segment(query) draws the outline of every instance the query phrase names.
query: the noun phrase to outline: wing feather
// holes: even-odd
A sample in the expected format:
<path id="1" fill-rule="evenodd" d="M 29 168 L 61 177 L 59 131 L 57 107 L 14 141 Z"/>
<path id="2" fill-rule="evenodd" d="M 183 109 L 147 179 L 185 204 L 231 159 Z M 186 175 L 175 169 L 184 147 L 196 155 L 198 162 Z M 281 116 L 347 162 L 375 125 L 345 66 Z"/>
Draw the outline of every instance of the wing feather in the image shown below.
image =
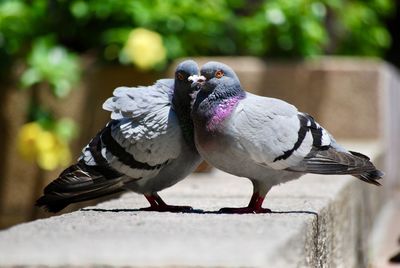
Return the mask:
<path id="1" fill-rule="evenodd" d="M 234 135 L 240 136 L 239 147 L 247 153 L 256 163 L 275 169 L 283 169 L 305 173 L 328 174 L 351 174 L 362 180 L 372 184 L 379 185 L 378 180 L 384 175 L 370 161 L 368 157 L 360 153 L 348 151 L 338 144 L 331 135 L 308 114 L 298 112 L 294 106 L 280 100 L 256 96 L 249 94 L 247 98 L 242 101 L 241 106 L 236 109 L 232 119 L 235 126 L 234 131 L 238 131 Z"/>
<path id="2" fill-rule="evenodd" d="M 114 90 L 113 96 L 106 100 L 103 105 L 103 109 L 107 111 L 111 111 L 111 119 L 134 118 L 139 118 L 143 116 L 148 116 L 163 107 L 170 105 L 172 97 L 174 83 L 172 79 L 163 79 L 157 81 L 154 85 L 143 87 L 119 87 Z"/>
<path id="3" fill-rule="evenodd" d="M 298 156 L 302 150 L 308 149 L 300 146 L 300 150 L 290 158 L 286 157 L 280 161 L 273 161 L 289 151 L 292 150 L 299 138 L 300 123 L 297 115 L 298 113 L 295 107 L 283 101 L 277 99 L 262 97 L 247 93 L 247 97 L 239 104 L 231 118 L 233 125 L 232 131 L 234 136 L 240 137 L 238 142 L 246 153 L 250 155 L 253 160 L 258 163 L 269 166 L 275 169 L 284 169 L 291 165 L 301 161 Z M 302 139 L 310 140 L 305 132 Z M 299 145 L 302 145 L 300 141 Z"/>
<path id="4" fill-rule="evenodd" d="M 177 117 L 171 106 L 174 82 L 172 79 L 160 79 L 153 86 L 132 88 L 122 87 L 115 89 L 113 96 L 106 101 L 103 105 L 104 109 L 112 112 L 111 117 L 118 120 L 118 124 L 113 124 L 111 131 L 112 138 L 128 153 L 134 156 L 136 160 L 154 166 L 162 164 L 169 160 L 176 158 L 180 153 L 183 138 Z M 113 161 L 112 155 L 106 155 L 108 160 Z"/>

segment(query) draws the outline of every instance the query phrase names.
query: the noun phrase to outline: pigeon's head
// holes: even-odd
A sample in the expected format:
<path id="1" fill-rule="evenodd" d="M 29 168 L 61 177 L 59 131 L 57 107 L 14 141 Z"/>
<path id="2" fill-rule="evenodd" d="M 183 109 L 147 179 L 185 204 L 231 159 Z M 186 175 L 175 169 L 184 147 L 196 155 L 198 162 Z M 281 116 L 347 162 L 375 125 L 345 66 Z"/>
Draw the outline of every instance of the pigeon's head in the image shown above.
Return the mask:
<path id="1" fill-rule="evenodd" d="M 219 62 L 211 61 L 202 66 L 200 71 L 201 75 L 196 77 L 192 78 L 193 84 L 199 86 L 201 90 L 208 91 L 213 91 L 218 86 L 222 86 L 228 90 L 234 85 L 240 86 L 240 81 L 235 73 L 232 68 L 225 64 Z"/>
<path id="2" fill-rule="evenodd" d="M 196 62 L 192 60 L 188 60 L 181 62 L 177 67 L 175 71 L 175 93 L 177 94 L 188 95 L 192 93 L 195 88 L 192 87 L 192 82 L 189 78 L 194 76 L 198 76 L 199 72 L 199 68 Z"/>

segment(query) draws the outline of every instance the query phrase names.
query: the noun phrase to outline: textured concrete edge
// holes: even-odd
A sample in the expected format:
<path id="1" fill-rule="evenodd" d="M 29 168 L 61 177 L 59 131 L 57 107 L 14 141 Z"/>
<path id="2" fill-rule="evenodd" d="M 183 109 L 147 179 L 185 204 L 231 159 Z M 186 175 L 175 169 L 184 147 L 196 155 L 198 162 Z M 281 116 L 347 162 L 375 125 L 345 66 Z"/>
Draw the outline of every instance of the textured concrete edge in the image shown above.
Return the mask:
<path id="1" fill-rule="evenodd" d="M 275 251 L 276 256 L 268 262 L 275 267 L 365 267 L 369 263 L 368 238 L 369 238 L 374 220 L 385 200 L 385 195 L 382 189 L 360 182 L 354 178 L 346 180 L 342 176 L 341 181 L 344 183 L 339 183 L 337 189 L 333 189 L 333 194 L 322 198 L 323 204 L 315 210 L 316 214 L 311 217 L 307 217 L 303 224 L 280 246 L 280 249 Z M 367 150 L 372 159 L 377 159 L 377 149 Z M 206 267 L 196 262 L 192 267 Z M 178 263 L 172 267 L 186 267 Z M 308 199 L 313 196 L 304 195 L 304 199 Z M 67 213 L 64 217 L 68 217 Z"/>
<path id="2" fill-rule="evenodd" d="M 399 252 L 400 248 L 400 229 L 398 226 L 400 218 L 400 194 L 394 198 L 390 199 L 383 207 L 375 224 L 374 225 L 372 236 L 370 238 L 370 246 L 369 250 L 371 258 L 370 267 L 398 267 L 398 265 L 389 262 L 390 258 L 394 257 Z"/>
<path id="3" fill-rule="evenodd" d="M 387 197 L 386 193 L 382 187 L 376 187 L 351 178 L 343 186 L 335 195 L 327 200 L 324 206 L 319 209 L 310 223 L 308 223 L 305 229 L 305 233 L 299 233 L 291 238 L 281 249 L 281 255 L 276 258 L 276 267 L 288 267 L 294 264 L 286 261 L 291 260 L 290 256 L 285 256 L 290 253 L 285 251 L 295 240 L 303 239 L 304 243 L 304 248 L 298 250 L 303 250 L 304 258 L 296 263 L 297 267 L 368 267 L 373 258 L 371 251 L 371 237 L 373 233 L 373 229 L 381 210 L 387 202 Z M 379 151 L 372 151 L 371 158 L 381 166 L 382 156 Z"/>
<path id="4" fill-rule="evenodd" d="M 384 199 L 381 194 L 372 194 L 374 191 L 367 190 L 361 183 L 354 181 L 350 181 L 336 196 L 328 201 L 317 213 L 310 223 L 303 229 L 304 233 L 298 233 L 289 239 L 285 245 L 281 248 L 281 255 L 277 256 L 275 262 L 278 267 L 287 267 L 294 264 L 286 261 L 292 260 L 288 254 L 293 254 L 284 250 L 296 241 L 302 239 L 304 242 L 304 247 L 297 250 L 302 250 L 304 254 L 304 259 L 296 261 L 296 265 L 300 267 L 367 267 L 371 258 L 369 250 L 369 237 L 371 236 L 374 220 L 383 204 Z"/>

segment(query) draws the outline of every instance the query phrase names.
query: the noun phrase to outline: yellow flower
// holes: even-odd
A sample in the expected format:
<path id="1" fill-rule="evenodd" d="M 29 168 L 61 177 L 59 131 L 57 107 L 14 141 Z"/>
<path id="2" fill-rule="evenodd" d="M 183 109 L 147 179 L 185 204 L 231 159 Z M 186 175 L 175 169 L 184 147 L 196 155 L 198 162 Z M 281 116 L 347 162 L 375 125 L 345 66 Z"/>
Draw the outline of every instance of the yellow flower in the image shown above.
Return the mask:
<path id="1" fill-rule="evenodd" d="M 60 166 L 65 166 L 70 163 L 71 157 L 70 151 L 68 145 L 64 142 L 54 133 L 46 130 L 42 130 L 42 132 L 38 136 L 36 140 L 36 146 L 38 154 L 37 157 L 37 164 L 43 169 L 48 170 L 52 170 Z"/>
<path id="2" fill-rule="evenodd" d="M 36 147 L 39 153 L 45 151 L 51 150 L 56 146 L 57 138 L 52 132 L 48 131 L 42 129 L 42 131 L 38 133 L 37 137 L 36 138 Z"/>
<path id="3" fill-rule="evenodd" d="M 56 169 L 59 163 L 58 158 L 57 151 L 55 150 L 44 150 L 46 151 L 42 151 L 39 153 L 36 161 L 39 166 L 40 167 L 45 170 L 52 170 Z"/>
<path id="4" fill-rule="evenodd" d="M 141 69 L 146 70 L 153 68 L 156 65 L 165 61 L 166 57 L 166 50 L 163 44 L 162 40 L 162 36 L 156 32 L 151 31 L 143 28 L 137 28 L 131 31 L 123 49 L 123 53 L 128 57 L 130 61 Z"/>
<path id="5" fill-rule="evenodd" d="M 67 143 L 62 140 L 53 132 L 45 130 L 36 122 L 33 122 L 23 125 L 20 131 L 18 139 L 18 149 L 23 157 L 29 160 L 35 160 L 40 167 L 45 170 L 52 170 L 60 166 L 67 166 L 71 160 L 71 153 Z"/>
<path id="6" fill-rule="evenodd" d="M 37 150 L 36 143 L 36 139 L 41 132 L 42 130 L 39 124 L 35 122 L 31 122 L 33 123 L 28 123 L 22 126 L 19 132 L 17 140 L 18 142 L 17 147 L 19 152 L 22 156 L 23 157 L 28 160 L 34 160 L 36 157 Z"/>
<path id="7" fill-rule="evenodd" d="M 57 150 L 56 148 L 58 155 L 58 160 L 59 166 L 65 167 L 65 166 L 69 165 L 72 159 L 71 152 L 67 143 L 59 139 L 58 141 Z"/>

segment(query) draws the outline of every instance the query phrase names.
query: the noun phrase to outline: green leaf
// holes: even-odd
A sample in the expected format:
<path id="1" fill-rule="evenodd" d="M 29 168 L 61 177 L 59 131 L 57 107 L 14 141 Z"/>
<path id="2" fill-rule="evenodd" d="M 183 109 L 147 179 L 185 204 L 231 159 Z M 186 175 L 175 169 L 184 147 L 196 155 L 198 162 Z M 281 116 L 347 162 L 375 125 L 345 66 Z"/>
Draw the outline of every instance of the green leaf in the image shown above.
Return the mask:
<path id="1" fill-rule="evenodd" d="M 23 74 L 21 78 L 21 82 L 23 86 L 30 86 L 36 83 L 45 82 L 49 83 L 55 96 L 60 97 L 66 97 L 73 87 L 79 80 L 81 71 L 78 58 L 74 53 L 70 52 L 65 48 L 59 45 L 56 45 L 54 39 L 50 37 L 43 37 L 37 39 L 34 43 L 31 51 L 28 57 L 28 69 Z"/>
<path id="2" fill-rule="evenodd" d="M 76 137 L 77 137 L 79 130 L 78 131 L 78 126 L 75 121 L 74 121 L 70 118 L 62 118 L 55 123 L 54 131 L 59 137 L 65 141 L 69 142 Z"/>
<path id="3" fill-rule="evenodd" d="M 43 80 L 39 72 L 37 72 L 37 70 L 33 68 L 30 68 L 26 70 L 25 71 L 21 76 L 20 80 L 23 87 L 23 88 L 27 88 Z"/>
<path id="4" fill-rule="evenodd" d="M 83 1 L 75 1 L 77 2 L 73 2 L 70 7 L 71 13 L 77 18 L 84 18 L 88 16 L 89 14 L 89 6 L 87 2 Z"/>

